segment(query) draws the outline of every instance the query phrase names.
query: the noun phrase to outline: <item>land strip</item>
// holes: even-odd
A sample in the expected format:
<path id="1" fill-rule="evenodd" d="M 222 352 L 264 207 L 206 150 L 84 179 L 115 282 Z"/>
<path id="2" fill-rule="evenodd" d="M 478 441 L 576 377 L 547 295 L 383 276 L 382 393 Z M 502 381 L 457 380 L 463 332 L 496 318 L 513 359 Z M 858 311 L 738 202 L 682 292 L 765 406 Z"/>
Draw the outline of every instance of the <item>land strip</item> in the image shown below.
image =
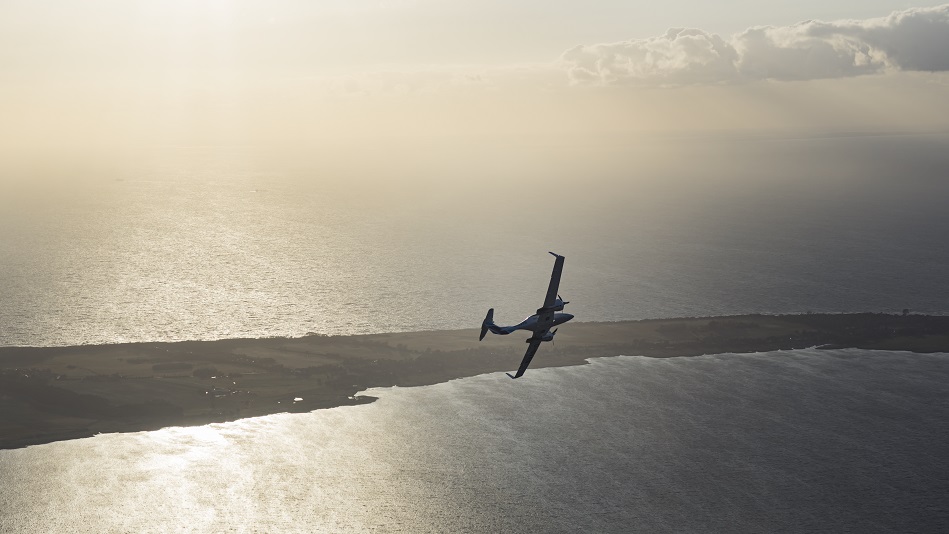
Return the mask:
<path id="1" fill-rule="evenodd" d="M 426 385 L 468 376 L 516 369 L 525 350 L 524 335 L 493 336 L 479 343 L 477 329 L 347 336 L 322 336 L 65 347 L 0 347 L 0 450 L 112 432 L 126 432 L 202 424 L 283 412 L 297 412 L 373 401 L 355 393 L 373 387 Z M 530 368 L 585 364 L 587 358 L 625 354 L 658 357 L 781 350 L 819 346 L 949 353 L 949 316 L 864 314 L 757 315 L 567 324 L 558 335 L 556 344 L 545 344 Z"/>

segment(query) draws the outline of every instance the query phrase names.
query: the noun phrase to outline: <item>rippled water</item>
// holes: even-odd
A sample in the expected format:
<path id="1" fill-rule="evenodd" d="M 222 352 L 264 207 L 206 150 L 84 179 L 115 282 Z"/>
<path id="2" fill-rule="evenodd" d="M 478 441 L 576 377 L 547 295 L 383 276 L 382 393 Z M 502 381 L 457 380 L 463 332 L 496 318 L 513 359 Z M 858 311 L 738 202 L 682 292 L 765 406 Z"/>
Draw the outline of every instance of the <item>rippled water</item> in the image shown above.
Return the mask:
<path id="1" fill-rule="evenodd" d="M 372 390 L 379 401 L 366 405 L 135 434 L 109 435 L 0 452 L 0 532 L 308 532 L 395 531 L 418 532 L 946 532 L 949 520 L 949 354 L 802 350 L 785 352 L 664 359 L 633 357 L 603 358 L 581 367 L 536 369 L 516 383 L 497 373 L 419 388 Z"/>
<path id="2" fill-rule="evenodd" d="M 534 176 L 508 169 L 506 160 L 479 163 L 463 158 L 435 168 L 429 151 L 417 162 L 371 180 L 336 170 L 296 170 L 246 160 L 241 149 L 174 149 L 114 170 L 69 169 L 47 184 L 5 185 L 4 168 L 0 172 L 0 345 L 47 345 L 299 335 L 309 332 L 345 334 L 473 327 L 492 306 L 500 322 L 517 320 L 540 304 L 552 264 L 547 249 L 568 257 L 561 290 L 579 320 L 590 321 L 764 312 L 867 311 L 946 313 L 949 300 L 949 213 L 946 209 L 949 137 L 917 139 L 787 140 L 734 143 L 680 142 L 652 169 L 619 171 L 612 177 L 583 154 L 573 157 L 578 168 L 553 169 L 533 160 Z M 635 162 L 654 149 L 618 146 L 618 154 Z M 556 172 L 548 186 L 537 177 Z M 355 154 L 348 165 L 368 155 Z"/>

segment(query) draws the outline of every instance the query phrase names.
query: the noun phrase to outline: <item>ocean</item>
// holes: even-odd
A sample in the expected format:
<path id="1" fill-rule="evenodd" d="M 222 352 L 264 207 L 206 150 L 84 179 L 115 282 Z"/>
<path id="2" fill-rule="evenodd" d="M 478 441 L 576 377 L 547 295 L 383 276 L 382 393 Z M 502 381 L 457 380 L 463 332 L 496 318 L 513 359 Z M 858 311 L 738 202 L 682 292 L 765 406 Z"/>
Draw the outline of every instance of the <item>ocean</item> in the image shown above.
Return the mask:
<path id="1" fill-rule="evenodd" d="M 567 256 L 560 292 L 579 322 L 754 313 L 949 311 L 948 135 L 811 138 L 588 140 L 584 144 L 493 149 L 461 156 L 423 145 L 395 164 L 366 150 L 337 156 L 325 151 L 300 164 L 250 157 L 244 147 L 168 147 L 113 165 L 72 166 L 58 161 L 0 167 L 0 346 L 41 346 L 474 328 L 492 306 L 500 323 L 517 321 L 541 304 L 552 264 L 548 249 Z M 498 373 L 417 388 L 366 391 L 378 402 L 300 414 L 280 414 L 230 423 L 88 438 L 0 452 L 0 532 L 942 532 L 949 531 L 949 355 L 801 350 L 772 353 L 659 359 L 625 356 L 598 359 L 579 367 L 537 369 L 515 382 Z M 344 159 L 345 167 L 318 161 Z"/>
<path id="2" fill-rule="evenodd" d="M 379 398 L 375 403 L 296 414 L 281 414 L 206 426 L 124 434 L 112 434 L 0 452 L 0 532 L 840 532 L 946 532 L 949 525 L 949 355 L 875 351 L 806 349 L 793 351 L 661 359 L 627 356 L 595 359 L 583 366 L 537 369 L 515 382 L 498 372 L 426 387 L 376 389 L 361 393 Z"/>
<path id="3" fill-rule="evenodd" d="M 944 204 L 949 195 L 949 135 L 715 141 L 705 138 L 640 142 L 613 140 L 608 147 L 556 147 L 570 164 L 550 160 L 551 147 L 478 153 L 483 159 L 448 158 L 424 147 L 415 159 L 366 169 L 379 175 L 372 180 L 351 169 L 371 156 L 345 153 L 347 167 L 319 163 L 330 155 L 316 153 L 307 164 L 277 164 L 278 158 L 251 158 L 243 147 L 168 147 L 119 165 L 61 166 L 38 176 L 6 166 L 0 184 L 0 346 L 41 346 L 324 334 L 353 334 L 476 327 L 491 306 L 500 322 L 516 322 L 541 304 L 553 262 L 548 249 L 567 256 L 561 292 L 579 322 L 753 313 L 949 311 L 949 213 Z"/>

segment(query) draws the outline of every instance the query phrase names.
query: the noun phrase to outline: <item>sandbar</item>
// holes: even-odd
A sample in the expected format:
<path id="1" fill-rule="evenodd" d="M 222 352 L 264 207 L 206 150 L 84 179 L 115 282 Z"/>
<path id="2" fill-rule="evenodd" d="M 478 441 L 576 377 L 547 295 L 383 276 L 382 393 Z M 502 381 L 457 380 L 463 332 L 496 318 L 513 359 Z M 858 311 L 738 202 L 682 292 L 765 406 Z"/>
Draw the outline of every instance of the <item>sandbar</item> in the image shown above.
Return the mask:
<path id="1" fill-rule="evenodd" d="M 489 337 L 479 343 L 477 329 L 342 336 L 313 335 L 296 338 L 237 339 L 63 347 L 0 347 L 0 450 L 109 433 L 150 430 L 171 426 L 199 425 L 283 412 L 299 412 L 374 401 L 356 393 L 374 387 L 426 385 L 488 373 L 516 370 L 526 346 L 526 333 Z M 624 355 L 671 357 L 784 350 L 810 347 L 883 349 L 922 352 L 949 352 L 949 316 L 862 314 L 753 315 L 566 324 L 557 335 L 556 344 L 544 343 L 530 369 L 585 364 L 588 358 Z M 530 380 L 529 371 L 521 380 Z"/>

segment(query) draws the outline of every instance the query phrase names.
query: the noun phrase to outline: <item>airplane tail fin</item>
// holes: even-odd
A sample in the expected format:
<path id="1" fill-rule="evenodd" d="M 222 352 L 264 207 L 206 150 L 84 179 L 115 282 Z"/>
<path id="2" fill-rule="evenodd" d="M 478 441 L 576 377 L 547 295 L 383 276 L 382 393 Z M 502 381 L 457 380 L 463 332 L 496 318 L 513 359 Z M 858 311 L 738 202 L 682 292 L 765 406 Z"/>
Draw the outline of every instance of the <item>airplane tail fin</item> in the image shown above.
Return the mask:
<path id="1" fill-rule="evenodd" d="M 482 324 L 481 329 L 479 340 L 483 340 L 488 330 L 493 326 L 495 326 L 493 320 L 493 315 L 494 311 L 492 307 L 488 311 L 484 320 Z"/>

